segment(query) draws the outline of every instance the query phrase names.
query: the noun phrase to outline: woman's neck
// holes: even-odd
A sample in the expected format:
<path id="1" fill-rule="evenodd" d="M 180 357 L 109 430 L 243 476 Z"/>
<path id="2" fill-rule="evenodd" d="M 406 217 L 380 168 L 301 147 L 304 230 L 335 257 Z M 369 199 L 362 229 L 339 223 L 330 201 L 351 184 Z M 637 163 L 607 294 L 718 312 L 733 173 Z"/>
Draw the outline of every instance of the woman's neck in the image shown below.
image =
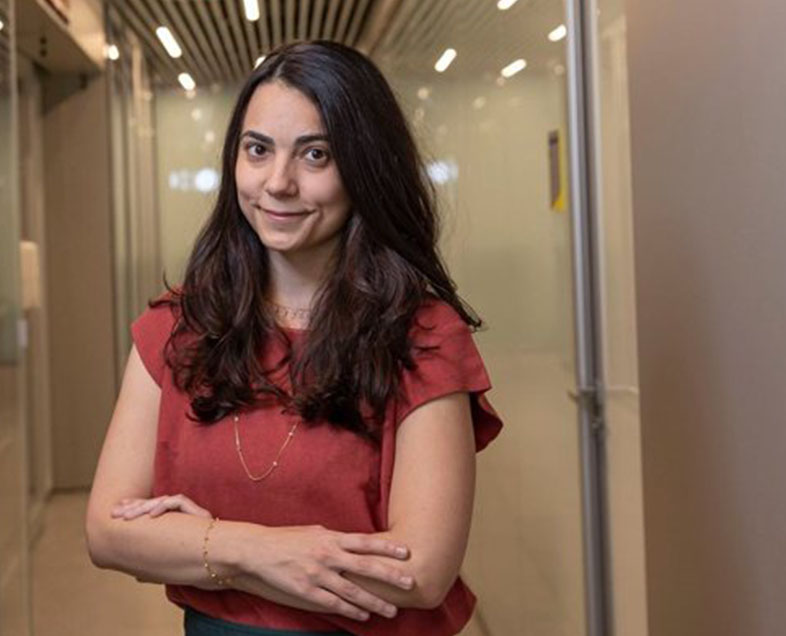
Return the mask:
<path id="1" fill-rule="evenodd" d="M 320 250 L 321 254 L 313 250 L 305 254 L 289 254 L 270 250 L 270 282 L 267 295 L 267 301 L 291 310 L 302 310 L 296 313 L 299 318 L 303 317 L 304 311 L 312 308 L 313 300 L 329 269 L 329 252 Z M 294 327 L 300 328 L 299 324 Z"/>

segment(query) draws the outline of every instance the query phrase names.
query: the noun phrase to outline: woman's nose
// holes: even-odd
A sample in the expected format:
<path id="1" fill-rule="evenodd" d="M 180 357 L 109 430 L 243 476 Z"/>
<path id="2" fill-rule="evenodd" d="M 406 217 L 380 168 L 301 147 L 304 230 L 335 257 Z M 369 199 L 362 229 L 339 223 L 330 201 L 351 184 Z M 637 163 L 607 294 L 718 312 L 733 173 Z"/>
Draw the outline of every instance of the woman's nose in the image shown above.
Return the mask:
<path id="1" fill-rule="evenodd" d="M 273 196 L 290 196 L 297 193 L 297 185 L 296 180 L 291 163 L 286 157 L 276 158 L 272 165 L 271 171 L 266 180 L 265 188 L 268 193 Z"/>

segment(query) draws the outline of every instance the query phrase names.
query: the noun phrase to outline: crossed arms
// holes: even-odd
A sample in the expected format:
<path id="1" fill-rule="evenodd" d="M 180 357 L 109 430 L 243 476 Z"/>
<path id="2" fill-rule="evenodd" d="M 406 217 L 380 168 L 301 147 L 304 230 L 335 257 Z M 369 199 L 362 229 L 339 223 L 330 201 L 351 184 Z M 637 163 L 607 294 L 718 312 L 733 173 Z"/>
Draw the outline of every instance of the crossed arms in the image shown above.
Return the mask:
<path id="1" fill-rule="evenodd" d="M 210 532 L 210 563 L 222 577 L 232 577 L 232 586 L 282 604 L 318 612 L 335 613 L 363 621 L 371 610 L 389 618 L 396 608 L 429 608 L 438 606 L 456 579 L 466 548 L 472 513 L 475 479 L 475 447 L 467 392 L 456 392 L 425 403 L 411 412 L 399 426 L 396 438 L 396 455 L 389 505 L 389 529 L 378 533 L 342 533 L 315 526 L 268 527 L 250 523 L 221 520 Z M 172 504 L 161 515 L 139 514 L 129 519 L 111 514 L 123 499 L 142 500 L 150 499 L 160 392 L 133 346 L 125 371 L 122 386 L 101 452 L 88 505 L 86 532 L 90 557 L 97 566 L 126 572 L 143 581 L 188 585 L 206 589 L 222 589 L 205 574 L 201 550 L 210 512 L 198 513 L 200 502 Z M 395 554 L 396 545 L 409 549 L 403 558 Z M 414 585 L 401 584 L 400 577 L 410 575 Z"/>

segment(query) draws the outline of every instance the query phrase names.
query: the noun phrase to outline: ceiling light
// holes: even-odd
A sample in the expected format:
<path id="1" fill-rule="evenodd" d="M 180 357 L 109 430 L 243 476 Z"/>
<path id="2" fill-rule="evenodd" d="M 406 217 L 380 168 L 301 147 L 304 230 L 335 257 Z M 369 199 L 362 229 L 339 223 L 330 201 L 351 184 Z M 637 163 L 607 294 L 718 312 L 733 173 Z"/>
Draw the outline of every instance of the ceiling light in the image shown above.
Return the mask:
<path id="1" fill-rule="evenodd" d="M 258 0 L 244 0 L 244 8 L 246 19 L 253 22 L 258 20 L 260 16 Z"/>
<path id="2" fill-rule="evenodd" d="M 192 77 L 187 73 L 183 72 L 178 75 L 178 80 L 183 88 L 187 91 L 192 91 L 195 89 L 196 85 Z"/>
<path id="3" fill-rule="evenodd" d="M 2 20 L 0 20 L 0 30 L 2 30 L 4 26 L 4 24 Z"/>
<path id="4" fill-rule="evenodd" d="M 447 48 L 443 53 L 439 59 L 436 63 L 434 68 L 439 72 L 445 71 L 455 58 L 457 54 L 456 50 L 451 48 Z"/>
<path id="5" fill-rule="evenodd" d="M 258 67 L 264 60 L 266 56 L 264 54 L 256 59 L 254 64 L 254 68 Z"/>
<path id="6" fill-rule="evenodd" d="M 116 45 L 112 44 L 107 46 L 106 45 L 105 54 L 107 58 L 113 61 L 119 59 L 119 50 Z"/>
<path id="7" fill-rule="evenodd" d="M 497 8 L 501 10 L 506 10 L 513 6 L 516 2 L 518 0 L 499 0 L 497 3 Z"/>
<path id="8" fill-rule="evenodd" d="M 501 75 L 506 78 L 510 78 L 512 76 L 525 68 L 527 64 L 525 60 L 520 58 L 511 63 L 505 67 L 501 71 Z"/>
<path id="9" fill-rule="evenodd" d="M 178 58 L 182 55 L 182 51 L 169 29 L 164 26 L 156 28 L 156 34 L 169 55 L 174 58 Z"/>
<path id="10" fill-rule="evenodd" d="M 567 32 L 566 25 L 562 24 L 549 33 L 548 38 L 551 42 L 556 42 L 562 39 L 566 36 Z"/>

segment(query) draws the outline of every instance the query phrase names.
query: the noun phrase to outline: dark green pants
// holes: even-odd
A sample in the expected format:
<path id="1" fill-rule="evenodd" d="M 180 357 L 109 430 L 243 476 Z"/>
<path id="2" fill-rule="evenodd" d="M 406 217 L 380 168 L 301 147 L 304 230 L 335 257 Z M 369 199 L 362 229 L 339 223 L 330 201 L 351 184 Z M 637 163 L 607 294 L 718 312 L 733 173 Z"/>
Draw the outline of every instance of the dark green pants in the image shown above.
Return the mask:
<path id="1" fill-rule="evenodd" d="M 250 625 L 235 623 L 208 616 L 190 608 L 185 608 L 184 620 L 185 636 L 290 636 L 294 635 L 301 636 L 352 636 L 349 632 L 340 631 L 324 632 L 308 632 L 262 628 Z"/>

